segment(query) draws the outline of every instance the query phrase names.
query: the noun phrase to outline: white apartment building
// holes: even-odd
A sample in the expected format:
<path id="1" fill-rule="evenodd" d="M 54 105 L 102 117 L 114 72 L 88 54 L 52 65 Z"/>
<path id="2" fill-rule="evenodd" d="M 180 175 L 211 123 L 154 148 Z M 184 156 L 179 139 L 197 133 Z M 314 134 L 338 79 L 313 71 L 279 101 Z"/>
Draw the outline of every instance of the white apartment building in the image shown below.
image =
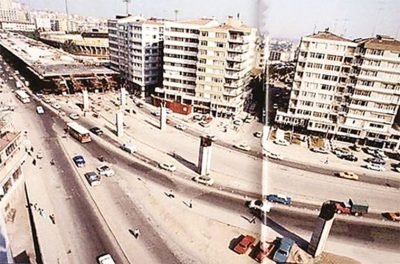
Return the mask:
<path id="1" fill-rule="evenodd" d="M 108 20 L 110 55 L 110 61 L 112 69 L 120 72 L 122 79 L 127 87 L 143 98 L 147 94 L 151 93 L 155 88 L 161 84 L 162 80 L 162 55 L 164 32 L 164 21 L 153 19 L 146 19 L 142 17 L 130 17 L 118 17 L 115 19 Z"/>
<path id="2" fill-rule="evenodd" d="M 0 21 L 0 29 L 6 30 L 9 31 L 16 31 L 31 32 L 35 31 L 36 27 L 35 24 L 27 21 Z"/>
<path id="3" fill-rule="evenodd" d="M 359 143 L 395 149 L 399 147 L 399 133 L 392 128 L 400 103 L 400 41 L 380 36 L 376 38 L 352 41 L 326 31 L 302 38 L 289 105 L 287 112 L 277 112 L 275 122 L 293 127 L 301 127 L 311 132 Z"/>

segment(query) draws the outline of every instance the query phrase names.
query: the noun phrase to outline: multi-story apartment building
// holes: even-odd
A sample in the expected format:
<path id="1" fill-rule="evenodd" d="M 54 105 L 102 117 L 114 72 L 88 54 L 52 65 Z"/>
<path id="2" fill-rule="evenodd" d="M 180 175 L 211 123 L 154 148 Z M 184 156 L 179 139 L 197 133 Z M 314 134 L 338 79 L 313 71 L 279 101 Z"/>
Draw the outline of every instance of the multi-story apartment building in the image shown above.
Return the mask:
<path id="1" fill-rule="evenodd" d="M 289 105 L 287 112 L 278 112 L 275 121 L 278 123 L 305 128 L 311 132 L 323 134 L 345 140 L 394 149 L 399 149 L 399 132 L 392 129 L 396 115 L 399 111 L 400 97 L 400 42 L 391 38 L 380 36 L 374 38 L 352 41 L 326 31 L 302 38 Z"/>
<path id="2" fill-rule="evenodd" d="M 229 17 L 225 23 L 221 24 L 212 19 L 201 19 L 179 22 L 169 22 L 165 24 L 164 61 L 163 89 L 157 90 L 157 95 L 165 99 L 192 106 L 194 111 L 199 111 L 219 116 L 229 117 L 237 114 L 242 111 L 249 92 L 248 85 L 250 81 L 250 74 L 255 65 L 255 55 L 256 29 L 243 25 L 238 18 Z"/>
<path id="3" fill-rule="evenodd" d="M 164 21 L 153 19 L 146 19 L 142 17 L 135 17 L 130 16 L 126 17 L 119 17 L 108 21 L 109 35 L 110 57 L 111 68 L 120 72 L 122 80 L 128 88 L 135 92 L 142 97 L 152 92 L 156 87 L 161 85 L 162 79 L 162 56 L 164 32 Z"/>

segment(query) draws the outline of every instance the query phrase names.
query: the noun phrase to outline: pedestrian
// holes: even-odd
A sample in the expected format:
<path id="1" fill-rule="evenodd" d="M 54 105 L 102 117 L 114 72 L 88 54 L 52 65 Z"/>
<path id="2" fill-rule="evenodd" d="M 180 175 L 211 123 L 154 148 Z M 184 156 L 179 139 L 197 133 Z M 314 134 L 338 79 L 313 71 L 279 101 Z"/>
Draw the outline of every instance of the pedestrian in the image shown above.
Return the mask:
<path id="1" fill-rule="evenodd" d="M 137 229 L 134 229 L 133 234 L 136 239 L 140 236 L 140 232 L 139 229 L 135 228 Z"/>
<path id="2" fill-rule="evenodd" d="M 49 217 L 53 224 L 55 224 L 55 218 L 54 214 L 51 214 Z"/>
<path id="3" fill-rule="evenodd" d="M 192 208 L 192 198 L 189 202 L 189 208 Z"/>
<path id="4" fill-rule="evenodd" d="M 30 150 L 32 151 L 30 152 L 34 152 L 34 149 L 32 145 Z"/>
<path id="5" fill-rule="evenodd" d="M 35 167 L 36 165 L 36 159 L 33 159 L 32 163 Z"/>
<path id="6" fill-rule="evenodd" d="M 37 204 L 36 202 L 33 206 L 36 211 L 37 209 Z"/>
<path id="7" fill-rule="evenodd" d="M 39 213 L 42 217 L 43 215 L 43 209 L 39 208 Z"/>
<path id="8" fill-rule="evenodd" d="M 251 223 L 255 224 L 256 222 L 256 216 L 253 216 L 250 221 L 250 223 Z"/>
<path id="9" fill-rule="evenodd" d="M 175 198 L 175 196 L 172 190 L 173 189 L 169 190 L 168 197 L 173 198 Z"/>
<path id="10" fill-rule="evenodd" d="M 51 159 L 50 164 L 54 166 L 55 164 L 54 159 Z"/>
<path id="11" fill-rule="evenodd" d="M 326 164 L 328 164 L 329 160 L 329 158 L 326 158 L 325 163 Z"/>

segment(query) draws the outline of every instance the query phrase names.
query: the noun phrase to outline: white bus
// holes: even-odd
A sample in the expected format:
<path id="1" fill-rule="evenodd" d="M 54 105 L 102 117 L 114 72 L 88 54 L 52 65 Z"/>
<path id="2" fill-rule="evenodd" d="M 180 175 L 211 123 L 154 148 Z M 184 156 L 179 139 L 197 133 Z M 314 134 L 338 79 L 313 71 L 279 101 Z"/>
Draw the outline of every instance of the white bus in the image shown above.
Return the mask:
<path id="1" fill-rule="evenodd" d="M 69 134 L 75 138 L 82 143 L 86 143 L 91 141 L 91 139 L 90 132 L 85 128 L 75 122 L 74 122 L 67 123 L 67 125 Z"/>
<path id="2" fill-rule="evenodd" d="M 22 103 L 30 103 L 30 97 L 26 92 L 21 90 L 17 90 L 16 92 L 15 90 L 16 96 Z"/>

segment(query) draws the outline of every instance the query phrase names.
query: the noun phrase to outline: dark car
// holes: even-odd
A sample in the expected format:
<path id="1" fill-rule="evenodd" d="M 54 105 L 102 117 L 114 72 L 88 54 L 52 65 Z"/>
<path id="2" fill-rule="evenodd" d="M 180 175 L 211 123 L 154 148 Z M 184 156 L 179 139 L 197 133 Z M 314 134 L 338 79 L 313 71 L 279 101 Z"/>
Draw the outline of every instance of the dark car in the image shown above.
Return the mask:
<path id="1" fill-rule="evenodd" d="M 100 136 L 101 134 L 102 136 L 103 132 L 100 128 L 96 127 L 94 127 L 89 130 L 96 135 Z"/>
<path id="2" fill-rule="evenodd" d="M 368 158 L 366 161 L 370 163 L 373 163 L 381 165 L 385 165 L 386 163 L 386 161 L 382 159 L 378 158 Z"/>
<path id="3" fill-rule="evenodd" d="M 78 155 L 76 156 L 75 157 L 74 155 L 73 160 L 77 167 L 84 167 L 86 163 L 83 157 L 84 156 Z"/>
<path id="4" fill-rule="evenodd" d="M 344 155 L 340 157 L 340 158 L 350 161 L 354 161 L 354 162 L 358 161 L 358 159 L 355 155 L 351 154 L 347 155 Z"/>
<path id="5" fill-rule="evenodd" d="M 290 205 L 292 201 L 291 198 L 285 195 L 277 194 L 270 194 L 266 196 L 266 199 L 271 202 L 278 203 L 286 205 Z"/>

